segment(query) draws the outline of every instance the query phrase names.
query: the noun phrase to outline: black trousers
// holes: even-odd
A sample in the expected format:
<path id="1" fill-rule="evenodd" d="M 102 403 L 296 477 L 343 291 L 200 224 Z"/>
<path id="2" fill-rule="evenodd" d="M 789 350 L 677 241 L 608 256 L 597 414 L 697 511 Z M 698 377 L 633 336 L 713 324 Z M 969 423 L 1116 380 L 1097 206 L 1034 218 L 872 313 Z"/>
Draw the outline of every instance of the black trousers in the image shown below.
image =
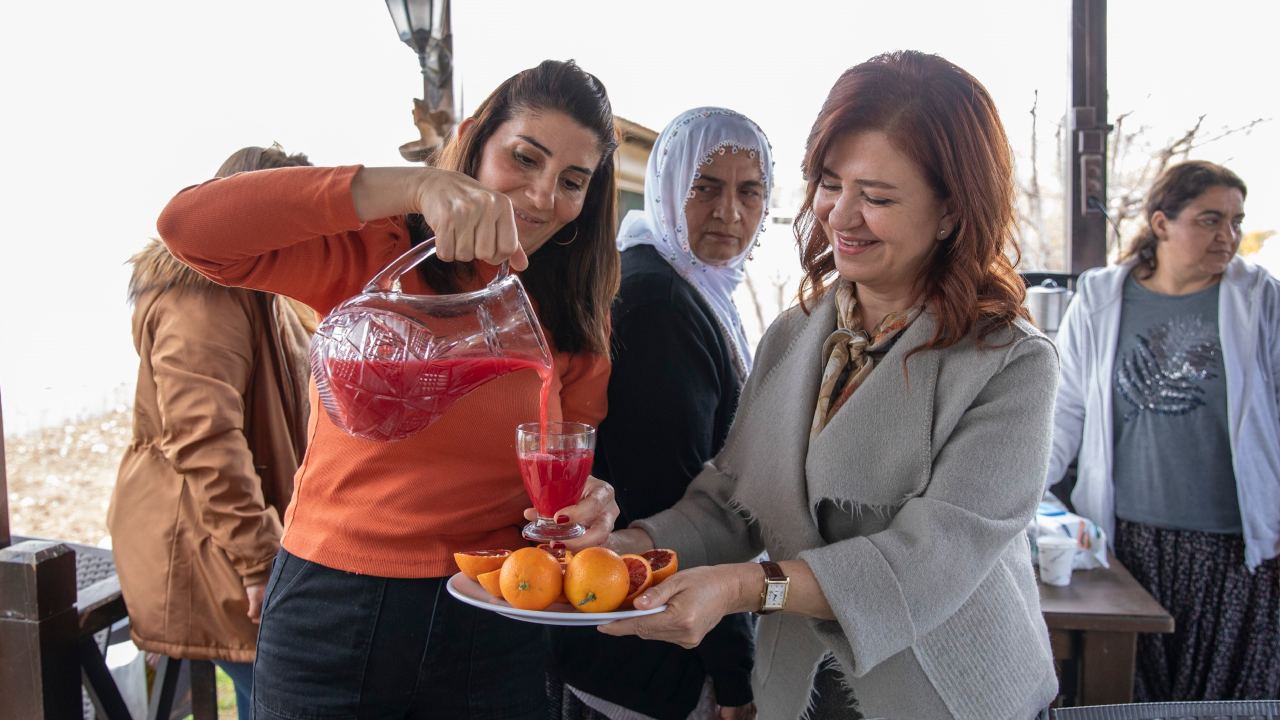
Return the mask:
<path id="1" fill-rule="evenodd" d="M 518 622 L 457 602 L 445 591 L 446 578 L 394 579 L 346 573 L 279 551 L 266 592 L 254 669 L 253 716 L 259 720 L 447 718 L 461 720 L 510 720 L 546 718 L 545 677 L 546 636 L 542 626 Z"/>

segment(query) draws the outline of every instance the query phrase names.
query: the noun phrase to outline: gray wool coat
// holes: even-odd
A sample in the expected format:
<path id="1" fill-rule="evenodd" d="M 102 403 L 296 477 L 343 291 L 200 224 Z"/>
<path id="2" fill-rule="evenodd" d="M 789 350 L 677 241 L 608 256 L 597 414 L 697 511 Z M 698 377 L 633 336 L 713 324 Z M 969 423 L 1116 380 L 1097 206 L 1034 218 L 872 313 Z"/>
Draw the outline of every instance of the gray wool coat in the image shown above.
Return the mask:
<path id="1" fill-rule="evenodd" d="M 659 546 L 677 549 L 682 567 L 745 561 L 766 550 L 774 560 L 801 559 L 811 567 L 837 619 L 828 621 L 779 612 L 760 619 L 753 684 L 762 719 L 797 718 L 805 713 L 817 666 L 833 657 L 866 718 L 1028 720 L 1055 698 L 1057 683 L 1025 533 L 1040 499 L 1050 448 L 1058 365 L 1054 344 L 1025 322 L 989 337 L 984 348 L 971 337 L 945 350 L 916 352 L 902 371 L 903 356 L 932 337 L 936 324 L 927 311 L 913 323 L 812 444 L 808 438 L 821 373 L 819 352 L 835 323 L 834 293 L 829 293 L 807 316 L 794 307 L 772 325 L 762 341 L 726 445 L 672 509 L 633 524 L 646 530 Z"/>

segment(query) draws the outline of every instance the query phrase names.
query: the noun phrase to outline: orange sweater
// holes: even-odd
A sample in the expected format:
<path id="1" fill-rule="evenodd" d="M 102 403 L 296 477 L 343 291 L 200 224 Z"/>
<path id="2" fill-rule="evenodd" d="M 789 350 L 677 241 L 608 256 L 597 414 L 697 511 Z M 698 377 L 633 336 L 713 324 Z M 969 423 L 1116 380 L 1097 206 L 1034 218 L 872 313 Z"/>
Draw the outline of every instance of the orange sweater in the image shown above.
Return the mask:
<path id="1" fill-rule="evenodd" d="M 390 444 L 352 437 L 336 427 L 319 404 L 312 379 L 308 450 L 295 478 L 295 493 L 286 513 L 283 546 L 297 556 L 340 570 L 387 577 L 439 577 L 456 571 L 451 554 L 457 550 L 521 546 L 522 510 L 530 505 L 519 476 L 514 447 L 515 425 L 538 418 L 539 379 L 531 369 L 494 379 L 456 402 L 442 418 L 415 436 Z M 217 283 L 263 290 L 296 298 L 324 315 L 343 300 L 360 292 L 369 279 L 409 248 L 409 233 L 399 217 L 360 224 L 351 199 L 351 184 L 359 166 L 336 168 L 290 168 L 239 174 L 182 190 L 167 206 L 156 223 L 161 237 L 175 255 Z M 605 414 L 609 361 L 604 355 L 560 353 L 552 347 L 555 371 L 548 417 L 598 425 Z M 404 278 L 404 292 L 423 294 L 431 292 L 414 272 Z M 496 270 L 481 263 L 478 274 L 492 276 Z"/>

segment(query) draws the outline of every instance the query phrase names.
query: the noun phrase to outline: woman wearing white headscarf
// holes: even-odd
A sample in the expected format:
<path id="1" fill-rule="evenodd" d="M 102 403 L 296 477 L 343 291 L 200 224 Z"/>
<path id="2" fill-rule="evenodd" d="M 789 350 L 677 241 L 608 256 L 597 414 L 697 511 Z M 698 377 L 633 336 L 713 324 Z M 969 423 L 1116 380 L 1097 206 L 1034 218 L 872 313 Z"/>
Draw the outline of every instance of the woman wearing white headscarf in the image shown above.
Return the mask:
<path id="1" fill-rule="evenodd" d="M 613 367 L 608 390 L 609 414 L 599 427 L 594 474 L 614 485 L 621 513 L 618 527 L 669 508 L 679 500 L 690 481 L 723 445 L 752 357 L 732 295 L 744 277 L 743 266 L 763 226 L 772 180 L 771 150 L 763 131 L 750 119 L 727 109 L 704 107 L 686 111 L 665 127 L 650 156 L 646 172 L 644 210 L 629 212 L 621 227 L 622 283 L 613 308 Z M 750 686 L 754 627 L 748 615 L 730 615 L 693 650 L 632 637 L 607 637 L 591 628 L 556 630 L 553 645 L 551 701 L 561 703 L 565 720 L 710 717 L 743 718 L 755 715 Z"/>

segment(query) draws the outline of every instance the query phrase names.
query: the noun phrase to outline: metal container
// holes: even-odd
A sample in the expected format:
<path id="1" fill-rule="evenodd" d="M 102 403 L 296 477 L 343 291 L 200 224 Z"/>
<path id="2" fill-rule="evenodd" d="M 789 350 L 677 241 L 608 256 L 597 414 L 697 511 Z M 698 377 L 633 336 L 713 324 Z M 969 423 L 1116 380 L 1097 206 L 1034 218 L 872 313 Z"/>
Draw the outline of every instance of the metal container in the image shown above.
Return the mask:
<path id="1" fill-rule="evenodd" d="M 1051 335 L 1056 333 L 1074 292 L 1060 286 L 1052 279 L 1045 279 L 1040 285 L 1027 287 L 1024 305 L 1032 316 L 1034 322 L 1040 330 Z"/>

